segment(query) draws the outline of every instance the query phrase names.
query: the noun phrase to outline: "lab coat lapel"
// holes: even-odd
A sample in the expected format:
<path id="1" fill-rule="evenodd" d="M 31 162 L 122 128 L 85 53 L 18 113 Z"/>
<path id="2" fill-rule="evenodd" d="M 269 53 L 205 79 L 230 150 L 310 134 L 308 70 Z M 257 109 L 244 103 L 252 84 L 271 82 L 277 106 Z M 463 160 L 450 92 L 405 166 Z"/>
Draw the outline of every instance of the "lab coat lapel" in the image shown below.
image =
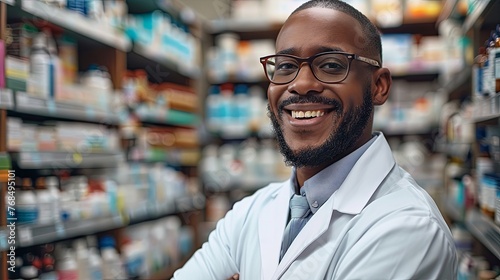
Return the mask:
<path id="1" fill-rule="evenodd" d="M 287 221 L 289 202 L 291 194 L 289 183 L 289 180 L 281 186 L 270 202 L 263 206 L 259 219 L 259 239 L 261 256 L 262 276 L 261 280 L 268 280 L 274 273 L 278 265 L 283 234 Z"/>
<path id="2" fill-rule="evenodd" d="M 331 196 L 316 213 L 311 218 L 297 236 L 288 249 L 280 263 L 272 279 L 279 279 L 290 265 L 303 251 L 306 248 L 319 238 L 322 234 L 326 232 L 330 224 L 333 210 L 333 200 Z"/>

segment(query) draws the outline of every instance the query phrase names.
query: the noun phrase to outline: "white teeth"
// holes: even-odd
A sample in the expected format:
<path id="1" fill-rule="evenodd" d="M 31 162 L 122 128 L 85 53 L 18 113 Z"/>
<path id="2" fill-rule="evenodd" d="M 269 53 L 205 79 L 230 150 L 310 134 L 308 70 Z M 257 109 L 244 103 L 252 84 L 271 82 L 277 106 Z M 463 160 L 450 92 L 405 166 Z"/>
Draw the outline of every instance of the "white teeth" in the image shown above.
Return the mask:
<path id="1" fill-rule="evenodd" d="M 304 118 L 319 117 L 324 115 L 326 113 L 323 111 L 317 110 L 319 111 L 291 111 L 292 118 Z"/>

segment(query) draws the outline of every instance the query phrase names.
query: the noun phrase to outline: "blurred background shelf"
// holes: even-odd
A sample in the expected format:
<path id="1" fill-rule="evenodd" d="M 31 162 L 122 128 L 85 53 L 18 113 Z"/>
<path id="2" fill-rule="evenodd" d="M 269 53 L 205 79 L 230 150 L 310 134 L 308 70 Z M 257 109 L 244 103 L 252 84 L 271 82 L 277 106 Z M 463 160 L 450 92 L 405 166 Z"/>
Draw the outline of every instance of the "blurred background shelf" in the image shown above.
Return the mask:
<path id="1" fill-rule="evenodd" d="M 498 258 L 500 259 L 500 227 L 494 223 L 491 219 L 487 217 L 483 214 L 479 212 L 479 210 L 474 209 L 469 211 L 466 217 L 465 224 L 474 237 L 475 237 Z"/>
<path id="2" fill-rule="evenodd" d="M 73 238 L 100 233 L 123 227 L 157 219 L 171 215 L 184 213 L 202 209 L 205 203 L 203 197 L 186 197 L 177 199 L 171 203 L 144 205 L 144 207 L 130 210 L 123 215 L 118 215 L 106 217 L 94 218 L 86 220 L 59 222 L 61 223 L 55 224 L 40 225 L 34 224 L 16 224 L 16 243 L 17 247 L 25 247 L 56 242 Z M 3 229 L 0 233 L 0 237 L 4 236 L 8 236 L 8 229 Z M 6 242 L 0 241 L 0 246 Z"/>
<path id="3" fill-rule="evenodd" d="M 95 218 L 90 220 L 70 221 L 58 224 L 44 225 L 27 225 L 17 224 L 17 247 L 25 247 L 47 243 L 55 242 L 71 238 L 93 234 L 118 228 L 124 225 L 123 221 L 121 216 L 113 216 L 115 217 Z"/>
<path id="4" fill-rule="evenodd" d="M 52 100 L 34 97 L 24 92 L 16 92 L 15 97 L 16 102 L 13 111 L 17 113 L 24 114 L 46 117 L 50 117 L 80 121 L 91 122 L 101 124 L 113 124 L 117 125 L 119 122 L 119 117 L 117 113 L 101 108 L 94 107 L 87 105 L 83 105 L 75 103 L 63 102 L 59 102 Z"/>
<path id="5" fill-rule="evenodd" d="M 10 154 L 14 163 L 18 168 L 25 169 L 39 169 L 62 168 L 95 168 L 116 167 L 118 163 L 123 160 L 123 155 L 119 152 L 70 152 L 58 151 L 50 152 L 34 151 L 32 152 L 11 152 Z"/>
<path id="6" fill-rule="evenodd" d="M 185 126 L 192 127 L 200 123 L 199 117 L 195 114 L 187 112 L 176 110 L 169 109 L 167 110 L 163 110 L 163 114 L 158 113 L 158 114 L 153 113 L 145 111 L 136 112 L 138 116 L 140 121 L 144 123 L 148 123 L 160 125 L 172 125 Z"/>
<path id="7" fill-rule="evenodd" d="M 95 20 L 87 18 L 75 12 L 54 7 L 40 1 L 30 0 L 18 0 L 16 8 L 10 16 L 14 16 L 16 14 L 22 16 L 31 16 L 45 20 L 60 27 L 70 31 L 73 33 L 87 38 L 125 52 L 131 50 L 131 41 L 126 37 L 124 33 L 110 26 L 103 25 Z M 21 11 L 24 13 L 19 13 Z"/>
<path id="8" fill-rule="evenodd" d="M 164 52 L 139 43 L 134 43 L 134 45 L 131 52 L 127 54 L 128 57 L 127 64 L 129 68 L 142 68 L 146 67 L 147 71 L 152 72 L 149 74 L 155 74 L 157 79 L 162 79 L 169 80 L 174 79 L 179 75 L 183 76 L 186 78 L 195 79 L 200 77 L 201 73 L 200 69 L 183 67 L 183 65 L 169 59 Z M 177 77 L 182 79 L 183 77 Z"/>

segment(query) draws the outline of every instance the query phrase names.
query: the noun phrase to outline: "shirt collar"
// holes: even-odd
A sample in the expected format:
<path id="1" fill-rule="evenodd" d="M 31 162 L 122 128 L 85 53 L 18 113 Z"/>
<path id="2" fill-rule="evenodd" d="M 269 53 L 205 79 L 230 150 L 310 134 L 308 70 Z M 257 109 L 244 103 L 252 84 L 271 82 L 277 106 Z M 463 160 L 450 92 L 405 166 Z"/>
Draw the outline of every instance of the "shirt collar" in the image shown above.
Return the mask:
<path id="1" fill-rule="evenodd" d="M 358 160 L 363 154 L 372 144 L 377 139 L 378 135 L 374 134 L 372 138 L 366 143 L 348 155 L 346 156 L 322 170 L 315 175 L 304 182 L 304 186 L 300 190 L 300 194 L 306 197 L 313 215 L 331 196 L 342 184 L 349 173 Z M 294 167 L 292 170 L 291 182 L 292 196 L 295 192 L 294 189 L 298 189 L 296 178 L 296 170 Z"/>

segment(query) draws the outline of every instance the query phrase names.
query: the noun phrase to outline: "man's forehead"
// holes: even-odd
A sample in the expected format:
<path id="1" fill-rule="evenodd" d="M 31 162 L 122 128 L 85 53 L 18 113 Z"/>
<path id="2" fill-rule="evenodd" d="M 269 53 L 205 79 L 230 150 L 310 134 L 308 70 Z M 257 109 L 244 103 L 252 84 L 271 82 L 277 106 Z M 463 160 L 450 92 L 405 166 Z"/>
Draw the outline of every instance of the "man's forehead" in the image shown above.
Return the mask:
<path id="1" fill-rule="evenodd" d="M 314 45 L 318 47 L 323 47 L 337 48 L 345 50 L 346 45 L 352 45 L 353 49 L 348 51 L 354 51 L 358 49 L 358 45 L 354 39 L 363 35 L 361 24 L 351 16 L 343 12 L 334 9 L 314 7 L 299 11 L 291 15 L 284 24 L 277 38 L 276 43 L 277 52 L 283 49 L 293 48 L 300 49 L 300 46 Z"/>

